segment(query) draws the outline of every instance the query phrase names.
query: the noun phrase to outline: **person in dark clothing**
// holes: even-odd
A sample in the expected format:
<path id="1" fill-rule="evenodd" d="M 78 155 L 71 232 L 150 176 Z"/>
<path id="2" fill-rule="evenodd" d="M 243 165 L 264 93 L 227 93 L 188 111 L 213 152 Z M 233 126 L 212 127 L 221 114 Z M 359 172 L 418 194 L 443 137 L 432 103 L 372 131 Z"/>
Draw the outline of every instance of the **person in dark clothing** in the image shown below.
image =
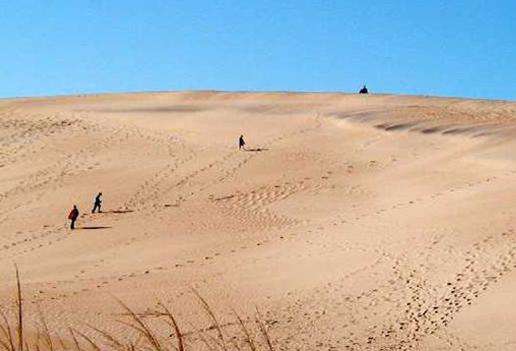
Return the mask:
<path id="1" fill-rule="evenodd" d="M 70 228 L 71 230 L 75 229 L 75 223 L 79 215 L 79 212 L 76 205 L 74 205 L 72 210 L 71 211 L 68 216 L 68 219 L 71 220 Z"/>
<path id="2" fill-rule="evenodd" d="M 94 212 L 98 209 L 99 214 L 101 211 L 101 207 L 102 199 L 101 201 L 102 192 L 99 192 L 97 196 L 95 197 L 94 206 L 92 210 L 92 213 L 96 213 Z"/>
<path id="3" fill-rule="evenodd" d="M 239 150 L 244 149 L 245 151 L 245 144 L 247 143 L 245 143 L 243 135 L 241 135 L 239 139 Z"/>
<path id="4" fill-rule="evenodd" d="M 368 90 L 365 84 L 361 89 L 360 88 L 359 94 L 368 94 Z"/>

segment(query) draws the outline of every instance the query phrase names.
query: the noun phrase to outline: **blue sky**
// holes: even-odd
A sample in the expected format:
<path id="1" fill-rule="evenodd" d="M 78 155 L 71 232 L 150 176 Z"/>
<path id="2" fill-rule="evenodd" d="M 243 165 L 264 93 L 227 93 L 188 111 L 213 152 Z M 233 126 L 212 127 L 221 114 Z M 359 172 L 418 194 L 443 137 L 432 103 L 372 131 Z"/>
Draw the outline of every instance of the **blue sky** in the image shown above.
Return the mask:
<path id="1" fill-rule="evenodd" d="M 105 92 L 181 90 L 333 91 L 355 92 L 365 81 L 372 92 L 457 96 L 516 100 L 516 0 L 487 1 L 473 0 L 441 1 L 303 1 L 213 0 L 209 1 L 51 0 L 2 1 L 0 12 L 2 32 L 0 39 L 0 97 L 6 97 Z"/>

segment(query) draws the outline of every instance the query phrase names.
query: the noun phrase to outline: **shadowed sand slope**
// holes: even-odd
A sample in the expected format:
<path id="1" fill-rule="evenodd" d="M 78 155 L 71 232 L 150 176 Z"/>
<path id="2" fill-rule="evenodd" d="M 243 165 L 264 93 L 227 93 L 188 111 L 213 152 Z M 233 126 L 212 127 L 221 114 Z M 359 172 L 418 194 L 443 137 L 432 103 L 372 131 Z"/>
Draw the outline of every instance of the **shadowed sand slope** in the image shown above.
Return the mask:
<path id="1" fill-rule="evenodd" d="M 224 321 L 234 310 L 249 316 L 258 305 L 278 350 L 514 350 L 516 346 L 516 309 L 510 304 L 516 294 L 516 204 L 516 104 L 511 102 L 401 96 L 327 94 L 186 92 L 108 95 L 8 100 L 0 101 L 0 304 L 8 307 L 14 286 L 12 262 L 17 262 L 23 278 L 28 321 L 35 318 L 37 305 L 47 316 L 49 325 L 57 329 L 88 323 L 105 328 L 123 338 L 125 331 L 113 323 L 121 313 L 113 294 L 143 314 L 160 300 L 172 307 L 192 334 L 203 318 L 190 289 L 200 292 Z M 69 231 L 66 216 L 75 203 L 81 212 L 75 232 Z M 90 214 L 94 196 L 100 191 L 104 193 L 103 214 Z M 237 151 L 238 135 L 245 135 L 249 151 Z"/>

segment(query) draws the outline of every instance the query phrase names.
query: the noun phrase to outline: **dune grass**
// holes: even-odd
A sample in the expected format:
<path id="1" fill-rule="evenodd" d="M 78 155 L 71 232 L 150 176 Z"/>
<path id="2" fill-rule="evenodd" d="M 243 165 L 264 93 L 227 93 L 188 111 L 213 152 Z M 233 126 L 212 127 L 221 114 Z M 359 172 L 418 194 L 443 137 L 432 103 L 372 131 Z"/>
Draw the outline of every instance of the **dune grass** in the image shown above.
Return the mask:
<path id="1" fill-rule="evenodd" d="M 194 351 L 198 350 L 221 351 L 275 351 L 267 327 L 257 309 L 255 319 L 244 319 L 234 311 L 234 322 L 222 325 L 207 301 L 198 292 L 193 291 L 210 323 L 210 327 L 192 326 L 193 331 L 184 332 L 171 310 L 162 303 L 157 304 L 158 309 L 150 314 L 162 323 L 159 329 L 155 323 L 149 323 L 143 315 L 137 313 L 122 301 L 117 300 L 128 320 L 120 320 L 113 323 L 119 323 L 127 332 L 121 335 L 134 335 L 123 338 L 118 337 L 109 332 L 90 325 L 85 325 L 83 329 L 69 328 L 64 332 L 50 328 L 45 319 L 44 315 L 40 311 L 38 325 L 27 326 L 24 317 L 24 301 L 22 295 L 21 281 L 18 267 L 15 266 L 16 274 L 16 292 L 14 302 L 15 309 L 11 308 L 11 313 L 7 313 L 5 309 L 0 309 L 0 351 L 108 351 Z M 28 331 L 35 336 L 28 338 Z M 165 337 L 162 330 L 166 330 Z"/>

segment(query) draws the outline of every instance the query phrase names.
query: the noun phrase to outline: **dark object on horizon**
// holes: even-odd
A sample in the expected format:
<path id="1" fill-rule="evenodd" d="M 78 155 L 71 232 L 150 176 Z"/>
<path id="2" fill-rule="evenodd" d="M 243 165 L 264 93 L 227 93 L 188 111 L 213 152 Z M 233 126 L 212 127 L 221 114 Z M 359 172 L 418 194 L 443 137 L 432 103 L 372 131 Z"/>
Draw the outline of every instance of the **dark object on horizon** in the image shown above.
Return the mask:
<path id="1" fill-rule="evenodd" d="M 245 144 L 247 143 L 245 143 L 243 135 L 241 135 L 239 139 L 239 150 L 242 149 L 246 150 L 245 149 Z"/>
<path id="2" fill-rule="evenodd" d="M 101 211 L 101 207 L 102 199 L 101 201 L 102 192 L 99 192 L 97 196 L 95 197 L 94 206 L 92 210 L 92 213 L 96 213 L 94 212 L 98 209 L 99 214 Z"/>
<path id="3" fill-rule="evenodd" d="M 361 89 L 360 88 L 359 94 L 368 94 L 368 90 L 365 84 Z"/>
<path id="4" fill-rule="evenodd" d="M 72 210 L 71 211 L 68 216 L 68 219 L 71 220 L 70 228 L 71 230 L 75 229 L 75 223 L 79 215 L 79 212 L 76 205 L 74 205 Z"/>

